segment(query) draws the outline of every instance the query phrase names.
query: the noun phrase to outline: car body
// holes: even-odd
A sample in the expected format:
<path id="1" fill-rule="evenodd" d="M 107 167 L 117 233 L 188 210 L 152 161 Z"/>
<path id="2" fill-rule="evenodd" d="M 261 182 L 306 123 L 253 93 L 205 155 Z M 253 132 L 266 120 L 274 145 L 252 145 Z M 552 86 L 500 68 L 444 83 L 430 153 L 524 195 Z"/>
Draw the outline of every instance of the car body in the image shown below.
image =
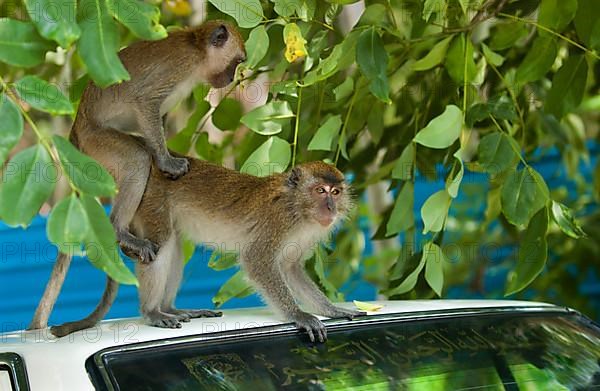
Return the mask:
<path id="1" fill-rule="evenodd" d="M 267 308 L 225 310 L 223 318 L 195 319 L 178 329 L 161 329 L 145 325 L 141 319 L 107 320 L 94 327 L 57 340 L 46 330 L 23 331 L 0 334 L 0 389 L 29 390 L 155 389 L 176 390 L 200 389 L 354 389 L 361 384 L 368 389 L 462 389 L 481 379 L 494 385 L 493 389 L 519 389 L 517 383 L 528 385 L 533 390 L 551 386 L 555 389 L 568 389 L 573 384 L 586 386 L 599 384 L 600 330 L 595 324 L 575 311 L 544 303 L 498 300 L 413 300 L 372 302 L 383 306 L 380 310 L 351 321 L 339 319 L 324 320 L 330 334 L 326 345 L 313 344 L 291 324 L 283 322 Z M 447 384 L 442 388 L 436 388 L 431 385 Z M 354 307 L 350 302 L 341 306 Z"/>

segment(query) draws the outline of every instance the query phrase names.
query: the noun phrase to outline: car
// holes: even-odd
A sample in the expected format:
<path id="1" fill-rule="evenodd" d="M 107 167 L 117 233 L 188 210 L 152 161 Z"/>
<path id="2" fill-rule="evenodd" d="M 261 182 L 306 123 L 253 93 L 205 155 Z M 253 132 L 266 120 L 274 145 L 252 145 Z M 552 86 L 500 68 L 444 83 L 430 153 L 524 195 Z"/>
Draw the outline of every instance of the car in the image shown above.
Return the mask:
<path id="1" fill-rule="evenodd" d="M 0 390 L 7 390 L 260 390 L 506 390 L 588 390 L 600 387 L 600 327 L 575 310 L 544 303 L 503 300 L 411 300 L 372 302 L 383 307 L 379 310 L 353 320 L 327 319 L 328 339 L 325 344 L 312 343 L 291 324 L 283 322 L 267 308 L 225 310 L 222 318 L 195 319 L 178 329 L 161 329 L 145 325 L 141 319 L 104 320 L 98 326 L 58 339 L 45 330 L 21 331 L 1 334 L 0 367 Z M 353 303 L 342 303 L 349 309 Z"/>

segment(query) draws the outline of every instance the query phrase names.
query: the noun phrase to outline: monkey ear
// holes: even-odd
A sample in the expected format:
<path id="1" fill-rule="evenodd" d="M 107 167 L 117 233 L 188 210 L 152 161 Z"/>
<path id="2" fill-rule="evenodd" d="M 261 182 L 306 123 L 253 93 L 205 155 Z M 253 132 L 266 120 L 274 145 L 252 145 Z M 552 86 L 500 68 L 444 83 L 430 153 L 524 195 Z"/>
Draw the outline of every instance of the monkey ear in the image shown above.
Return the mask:
<path id="1" fill-rule="evenodd" d="M 298 186 L 302 174 L 300 169 L 296 167 L 291 170 L 288 176 L 287 181 L 288 186 L 294 188 Z"/>
<path id="2" fill-rule="evenodd" d="M 219 25 L 211 34 L 211 45 L 217 47 L 221 47 L 224 45 L 228 38 L 228 32 L 225 26 L 226 25 Z"/>

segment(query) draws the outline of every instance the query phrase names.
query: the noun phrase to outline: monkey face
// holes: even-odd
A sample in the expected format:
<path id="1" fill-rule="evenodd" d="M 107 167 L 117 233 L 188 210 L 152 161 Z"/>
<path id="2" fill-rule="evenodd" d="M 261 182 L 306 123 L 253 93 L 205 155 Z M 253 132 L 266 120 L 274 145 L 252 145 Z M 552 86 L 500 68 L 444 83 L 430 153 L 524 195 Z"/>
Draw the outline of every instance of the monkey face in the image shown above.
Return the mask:
<path id="1" fill-rule="evenodd" d="M 242 37 L 236 29 L 231 24 L 221 21 L 215 21 L 208 42 L 208 48 L 207 52 L 210 59 L 209 81 L 214 88 L 222 88 L 234 81 L 237 66 L 241 63 L 246 60 L 246 53 Z"/>
<path id="2" fill-rule="evenodd" d="M 351 207 L 351 199 L 348 188 L 342 173 L 333 166 L 322 162 L 318 161 L 300 165 L 292 170 L 289 175 L 287 181 L 288 186 L 296 190 L 295 196 L 301 210 L 308 211 L 308 215 L 322 227 L 329 228 L 333 226 L 336 222 L 345 217 Z"/>

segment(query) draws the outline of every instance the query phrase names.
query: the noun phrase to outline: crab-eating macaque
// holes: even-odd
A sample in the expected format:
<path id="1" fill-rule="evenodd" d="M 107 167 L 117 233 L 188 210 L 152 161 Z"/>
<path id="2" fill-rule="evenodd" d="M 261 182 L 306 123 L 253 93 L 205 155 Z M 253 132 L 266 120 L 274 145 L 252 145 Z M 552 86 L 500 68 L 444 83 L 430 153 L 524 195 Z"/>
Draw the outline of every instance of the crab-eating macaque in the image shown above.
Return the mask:
<path id="1" fill-rule="evenodd" d="M 311 341 L 326 339 L 326 330 L 323 324 L 314 314 L 330 317 L 354 317 L 366 313 L 334 306 L 305 272 L 304 263 L 319 242 L 328 239 L 337 223 L 346 217 L 351 206 L 351 198 L 343 174 L 333 166 L 322 162 L 313 162 L 300 165 L 285 173 L 262 177 L 256 177 L 234 171 L 196 159 L 190 159 L 190 171 L 177 181 L 170 181 L 153 166 L 146 190 L 134 219 L 132 227 L 136 236 L 158 243 L 160 249 L 154 262 L 136 262 L 136 273 L 138 278 L 141 313 L 150 325 L 176 329 L 191 318 L 205 316 L 220 316 L 219 312 L 204 310 L 178 310 L 172 306 L 182 278 L 183 260 L 180 243 L 183 235 L 197 243 L 211 244 L 221 249 L 238 251 L 239 262 L 249 280 L 271 306 L 299 328 L 307 331 Z M 92 326 L 102 318 L 113 302 L 116 283 L 110 279 L 102 300 L 92 315 L 82 321 L 74 322 L 51 328 L 53 335 L 63 336 L 75 331 Z M 308 312 L 303 311 L 299 304 L 303 305 Z"/>
<path id="2" fill-rule="evenodd" d="M 168 152 L 162 127 L 163 120 L 167 112 L 201 82 L 205 82 L 216 88 L 222 88 L 233 81 L 237 67 L 246 57 L 243 39 L 235 27 L 226 21 L 212 20 L 195 27 L 171 32 L 165 39 L 154 41 L 140 41 L 120 50 L 119 56 L 130 76 L 130 80 L 102 89 L 90 82 L 84 90 L 70 137 L 71 142 L 81 150 L 100 162 L 114 177 L 119 191 L 113 201 L 111 218 L 120 246 L 127 255 L 147 261 L 155 259 L 158 246 L 150 240 L 137 238 L 128 229 L 145 190 L 152 163 L 168 178 L 176 179 L 188 172 L 189 164 L 185 157 L 174 157 Z M 29 328 L 34 329 L 46 327 L 47 321 L 63 283 L 71 258 L 69 254 L 60 254 L 49 282 L 37 308 Z"/>
<path id="3" fill-rule="evenodd" d="M 120 246 L 127 255 L 144 260 L 152 260 L 156 255 L 157 247 L 155 243 L 135 237 L 128 229 L 144 192 L 152 164 L 156 165 L 161 173 L 171 179 L 176 179 L 188 172 L 189 164 L 186 157 L 173 157 L 167 149 L 163 128 L 163 117 L 180 100 L 189 95 L 193 88 L 204 82 L 216 88 L 224 87 L 233 81 L 237 67 L 246 57 L 243 39 L 235 27 L 224 21 L 212 20 L 195 27 L 172 32 L 163 40 L 137 42 L 120 51 L 119 56 L 130 75 L 130 80 L 102 89 L 90 82 L 83 93 L 70 138 L 74 145 L 106 167 L 116 180 L 118 193 L 113 201 L 111 218 Z"/>

